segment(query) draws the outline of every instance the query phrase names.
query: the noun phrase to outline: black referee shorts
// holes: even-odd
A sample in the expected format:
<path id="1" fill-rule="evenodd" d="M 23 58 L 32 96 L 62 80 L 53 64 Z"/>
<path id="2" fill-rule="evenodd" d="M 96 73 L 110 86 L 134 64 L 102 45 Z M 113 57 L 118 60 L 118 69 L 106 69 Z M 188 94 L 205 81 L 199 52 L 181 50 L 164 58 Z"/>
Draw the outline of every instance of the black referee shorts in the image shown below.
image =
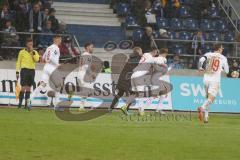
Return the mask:
<path id="1" fill-rule="evenodd" d="M 21 80 L 20 82 L 21 86 L 32 86 L 34 83 L 35 74 L 35 70 L 33 69 L 22 68 L 20 74 L 20 80 Z"/>

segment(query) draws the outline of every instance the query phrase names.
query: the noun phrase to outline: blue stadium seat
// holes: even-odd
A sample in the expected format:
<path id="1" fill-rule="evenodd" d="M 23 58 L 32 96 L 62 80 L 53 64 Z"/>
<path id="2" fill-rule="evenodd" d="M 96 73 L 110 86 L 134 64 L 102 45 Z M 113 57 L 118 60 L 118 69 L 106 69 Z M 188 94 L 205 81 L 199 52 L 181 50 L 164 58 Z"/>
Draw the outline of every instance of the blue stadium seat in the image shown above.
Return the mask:
<path id="1" fill-rule="evenodd" d="M 186 54 L 186 49 L 183 47 L 179 47 L 181 48 L 174 48 L 173 51 L 174 54 Z"/>
<path id="2" fill-rule="evenodd" d="M 141 40 L 144 33 L 145 32 L 141 29 L 135 29 L 133 32 L 133 40 L 136 41 L 140 41 Z"/>
<path id="3" fill-rule="evenodd" d="M 161 29 L 169 29 L 169 23 L 168 19 L 160 17 L 157 17 L 156 19 L 158 28 Z"/>
<path id="4" fill-rule="evenodd" d="M 217 8 L 216 7 L 212 7 L 208 9 L 208 17 L 211 18 L 219 18 L 219 13 Z"/>
<path id="5" fill-rule="evenodd" d="M 116 12 L 118 16 L 127 16 L 130 12 L 130 8 L 129 4 L 125 3 L 119 3 L 116 8 Z"/>
<path id="6" fill-rule="evenodd" d="M 168 37 L 168 39 L 177 39 L 177 37 L 176 32 L 172 31 L 168 31 L 167 33 Z"/>
<path id="7" fill-rule="evenodd" d="M 186 30 L 194 31 L 199 30 L 199 28 L 197 20 L 193 19 L 185 19 L 181 22 L 183 23 L 183 28 Z"/>
<path id="8" fill-rule="evenodd" d="M 182 44 L 176 43 L 174 43 L 170 45 L 169 48 L 169 52 L 175 54 L 183 54 L 187 52 L 185 52 L 186 50 Z"/>
<path id="9" fill-rule="evenodd" d="M 225 20 L 217 20 L 216 22 L 215 20 L 216 28 L 219 32 L 224 32 L 228 31 L 228 26 Z"/>
<path id="10" fill-rule="evenodd" d="M 127 16 L 125 19 L 126 27 L 129 28 L 138 28 L 139 26 L 137 23 L 137 21 L 135 17 L 133 16 Z"/>
<path id="11" fill-rule="evenodd" d="M 180 19 L 176 18 L 172 18 L 171 21 L 171 28 L 174 30 L 182 30 L 183 28 L 182 21 Z"/>
<path id="12" fill-rule="evenodd" d="M 190 13 L 188 8 L 184 6 L 181 6 L 178 11 L 180 18 L 187 18 L 191 17 Z"/>
<path id="13" fill-rule="evenodd" d="M 231 50 L 231 46 L 227 45 L 223 45 L 223 47 L 224 49 L 222 54 L 225 56 L 228 56 Z"/>
<path id="14" fill-rule="evenodd" d="M 202 19 L 204 20 L 201 20 L 200 28 L 204 31 L 211 31 L 215 30 L 213 24 L 213 22 L 207 19 Z"/>
<path id="15" fill-rule="evenodd" d="M 211 32 L 211 34 L 210 32 L 207 38 L 207 40 L 212 41 L 221 41 L 221 37 L 220 33 L 215 32 Z"/>
<path id="16" fill-rule="evenodd" d="M 226 32 L 224 35 L 224 36 L 223 40 L 229 42 L 234 42 L 235 40 L 235 36 L 233 32 Z"/>
<path id="17" fill-rule="evenodd" d="M 160 32 L 156 30 L 153 30 L 153 34 L 152 32 L 154 39 L 159 39 L 160 37 Z"/>
<path id="18" fill-rule="evenodd" d="M 177 48 L 182 48 L 183 46 L 183 45 L 178 43 L 174 43 L 170 45 L 170 48 L 174 49 Z"/>
<path id="19" fill-rule="evenodd" d="M 183 40 L 191 40 L 192 38 L 191 34 L 192 33 L 183 31 L 179 33 L 179 35 L 178 39 Z"/>

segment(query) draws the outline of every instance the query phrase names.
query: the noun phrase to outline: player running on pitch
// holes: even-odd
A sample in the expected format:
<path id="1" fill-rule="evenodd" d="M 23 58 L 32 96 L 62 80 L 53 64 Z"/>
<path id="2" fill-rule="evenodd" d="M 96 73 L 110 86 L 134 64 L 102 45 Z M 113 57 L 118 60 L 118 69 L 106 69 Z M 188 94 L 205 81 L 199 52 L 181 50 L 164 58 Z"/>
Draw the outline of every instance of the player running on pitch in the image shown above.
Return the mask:
<path id="1" fill-rule="evenodd" d="M 44 65 L 43 72 L 43 73 L 41 77 L 40 85 L 36 88 L 30 98 L 30 99 L 28 103 L 28 107 L 31 108 L 31 103 L 34 98 L 36 95 L 37 94 L 46 87 L 49 82 L 51 74 L 59 67 L 59 63 L 60 51 L 58 46 L 61 44 L 62 39 L 60 35 L 55 35 L 53 38 L 53 44 L 47 48 L 43 56 L 43 60 L 47 63 Z M 58 98 L 57 94 L 59 93 L 55 93 L 55 94 L 56 102 Z M 51 79 L 54 84 L 54 80 Z M 57 86 L 56 84 L 55 86 Z M 56 107 L 55 105 L 54 107 Z"/>
<path id="2" fill-rule="evenodd" d="M 208 117 L 210 105 L 214 102 L 214 100 L 218 93 L 220 87 L 221 77 L 221 72 L 223 71 L 226 73 L 230 72 L 229 71 L 229 66 L 227 60 L 227 58 L 223 55 L 222 54 L 224 47 L 220 44 L 215 44 L 214 47 L 214 52 L 210 52 L 206 53 L 203 57 L 200 58 L 199 63 L 199 70 L 206 72 L 204 73 L 203 82 L 205 87 L 206 95 L 206 99 L 204 103 L 203 103 L 201 107 L 198 107 L 198 117 L 200 121 L 205 121 L 203 122 L 208 123 L 208 121 L 209 115 Z"/>
<path id="3" fill-rule="evenodd" d="M 147 104 L 150 105 L 154 99 L 158 98 L 158 104 L 155 111 L 161 114 L 167 114 L 160 108 L 161 106 L 161 100 L 165 97 L 166 97 L 168 92 L 171 91 L 172 86 L 168 84 L 170 83 L 165 83 L 162 78 L 170 69 L 172 68 L 167 66 L 167 60 L 166 58 L 168 54 L 168 49 L 164 48 L 163 48 L 159 50 L 159 55 L 158 57 L 154 57 L 153 72 L 151 79 L 151 92 L 152 96 L 148 98 Z"/>
<path id="4" fill-rule="evenodd" d="M 129 107 L 132 103 L 131 103 L 135 98 L 134 93 L 132 93 L 131 88 L 131 76 L 133 72 L 133 70 L 138 64 L 141 58 L 142 54 L 142 49 L 139 47 L 134 47 L 133 49 L 133 53 L 129 55 L 129 56 L 128 60 L 119 76 L 118 82 L 116 87 L 118 90 L 118 94 L 114 96 L 114 98 L 109 109 L 110 113 L 114 108 L 114 107 L 119 100 L 124 94 L 124 93 L 128 93 L 130 94 L 127 101 L 128 106 L 125 106 L 125 109 L 128 109 Z M 128 102 L 129 100 L 129 104 Z M 124 108 L 123 106 L 122 108 Z"/>
<path id="5" fill-rule="evenodd" d="M 133 70 L 133 75 L 132 73 L 131 79 L 132 91 L 138 94 L 134 94 L 139 97 L 140 97 L 138 105 L 139 109 L 139 115 L 143 116 L 144 114 L 144 100 L 143 98 L 151 84 L 151 76 L 152 66 L 154 62 L 154 57 L 157 57 L 159 53 L 157 48 L 153 46 L 150 53 L 144 53 L 137 67 Z M 124 107 L 122 108 L 121 108 L 126 114 L 128 109 L 129 108 Z"/>
<path id="6" fill-rule="evenodd" d="M 89 73 L 90 69 L 93 69 L 94 71 L 94 65 L 92 64 L 93 62 L 93 58 L 92 54 L 93 54 L 94 47 L 92 43 L 89 42 L 84 45 L 85 52 L 81 55 L 80 60 L 80 66 L 79 70 L 78 79 L 79 82 L 81 87 L 84 87 L 84 91 L 83 89 L 81 93 L 82 97 L 80 103 L 79 111 L 80 110 L 84 110 L 86 98 L 90 96 L 88 95 L 91 94 L 88 89 L 88 88 L 92 88 L 89 86 L 91 81 L 96 78 L 93 74 Z"/>

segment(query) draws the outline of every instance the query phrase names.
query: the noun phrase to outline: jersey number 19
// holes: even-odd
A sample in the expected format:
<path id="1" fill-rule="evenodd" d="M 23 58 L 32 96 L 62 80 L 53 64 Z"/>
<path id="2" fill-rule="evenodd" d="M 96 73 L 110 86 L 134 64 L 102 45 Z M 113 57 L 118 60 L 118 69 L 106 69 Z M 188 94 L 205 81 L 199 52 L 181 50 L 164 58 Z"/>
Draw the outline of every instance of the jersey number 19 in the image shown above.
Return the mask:
<path id="1" fill-rule="evenodd" d="M 208 73 L 214 72 L 218 71 L 220 65 L 220 61 L 219 58 L 214 57 L 212 58 L 208 61 L 207 70 Z"/>

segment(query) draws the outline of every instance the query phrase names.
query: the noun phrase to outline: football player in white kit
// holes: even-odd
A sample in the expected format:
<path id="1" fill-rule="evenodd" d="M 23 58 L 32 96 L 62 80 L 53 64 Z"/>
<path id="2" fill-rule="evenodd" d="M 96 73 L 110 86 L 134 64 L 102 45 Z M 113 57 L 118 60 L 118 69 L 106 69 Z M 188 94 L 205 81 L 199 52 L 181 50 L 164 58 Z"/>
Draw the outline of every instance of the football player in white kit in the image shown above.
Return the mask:
<path id="1" fill-rule="evenodd" d="M 215 44 L 214 47 L 214 52 L 210 52 L 206 53 L 203 57 L 200 58 L 199 63 L 199 70 L 204 72 L 203 82 L 205 87 L 206 95 L 206 99 L 202 106 L 198 107 L 198 117 L 200 121 L 204 121 L 204 123 L 208 123 L 209 106 L 212 104 L 219 91 L 221 79 L 221 72 L 223 71 L 226 73 L 230 72 L 229 71 L 229 67 L 227 59 L 223 54 L 222 56 L 223 49 L 224 49 L 221 44 Z"/>
<path id="2" fill-rule="evenodd" d="M 143 107 L 144 102 L 143 98 L 144 93 L 148 91 L 147 89 L 151 84 L 151 78 L 152 66 L 154 62 L 154 57 L 157 57 L 159 53 L 157 48 L 153 47 L 151 52 L 149 53 L 144 53 L 137 67 L 133 70 L 133 75 L 132 73 L 131 80 L 132 90 L 133 92 L 137 92 L 140 98 L 139 101 L 138 105 L 139 107 L 139 115 L 143 116 L 144 114 L 144 105 Z"/>
<path id="3" fill-rule="evenodd" d="M 83 89 L 81 93 L 81 98 L 79 110 L 84 110 L 86 98 L 92 93 L 89 93 L 89 91 L 90 89 L 87 88 L 91 88 L 90 85 L 92 80 L 96 78 L 94 74 L 94 72 L 87 72 L 90 71 L 94 71 L 94 65 L 92 64 L 93 58 L 92 54 L 93 54 L 94 47 L 92 43 L 89 42 L 84 45 L 84 47 L 85 51 L 82 54 L 80 58 L 80 64 L 78 78 L 79 83 L 81 87 L 84 87 L 84 91 Z M 90 70 L 89 68 L 90 66 Z"/>
<path id="4" fill-rule="evenodd" d="M 148 105 L 150 105 L 154 99 L 158 98 L 158 104 L 156 108 L 156 112 L 160 113 L 161 114 L 166 114 L 161 108 L 161 100 L 168 95 L 165 94 L 166 90 L 166 85 L 165 87 L 163 83 L 161 83 L 162 79 L 162 75 L 163 76 L 172 68 L 167 66 L 167 60 L 166 58 L 168 54 L 168 49 L 164 48 L 163 48 L 159 50 L 159 55 L 158 57 L 154 57 L 153 72 L 151 79 L 151 92 L 153 97 L 150 97 L 147 102 L 148 102 Z M 164 95 L 163 93 L 164 91 Z"/>
<path id="5" fill-rule="evenodd" d="M 58 46 L 61 44 L 62 39 L 60 35 L 55 35 L 53 38 L 53 44 L 47 48 L 42 58 L 44 60 L 45 64 L 43 69 L 43 73 L 41 77 L 40 85 L 36 88 L 31 96 L 29 101 L 28 103 L 28 107 L 31 108 L 31 102 L 38 93 L 46 87 L 49 82 L 49 79 L 52 73 L 58 68 L 59 64 L 60 51 Z M 55 93 L 55 97 L 56 99 L 58 98 L 57 93 Z"/>

